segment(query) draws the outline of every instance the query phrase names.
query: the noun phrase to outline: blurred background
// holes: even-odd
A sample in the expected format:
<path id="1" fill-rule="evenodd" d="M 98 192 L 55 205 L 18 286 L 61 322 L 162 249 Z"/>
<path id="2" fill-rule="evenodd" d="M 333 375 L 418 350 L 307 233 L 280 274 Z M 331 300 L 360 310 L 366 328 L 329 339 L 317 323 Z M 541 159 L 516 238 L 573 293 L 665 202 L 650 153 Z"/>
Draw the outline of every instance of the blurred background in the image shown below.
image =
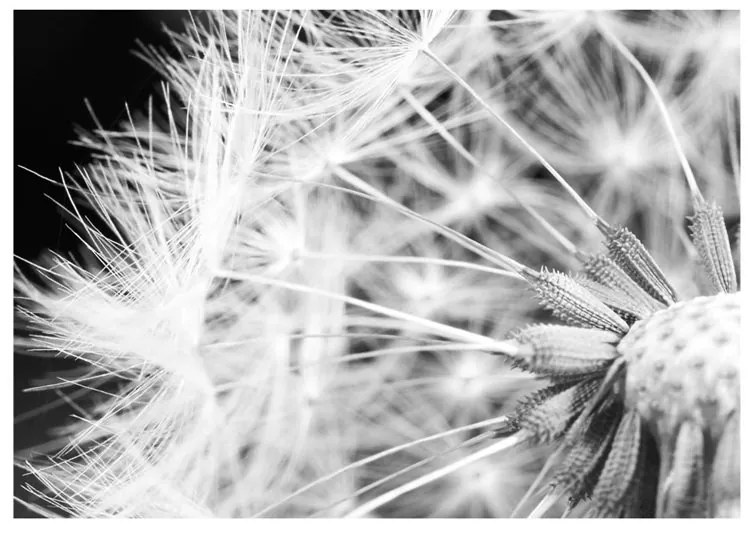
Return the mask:
<path id="1" fill-rule="evenodd" d="M 125 103 L 139 109 L 160 83 L 152 69 L 132 52 L 138 48 L 137 41 L 169 48 L 169 39 L 162 30 L 163 25 L 175 30 L 181 29 L 189 13 L 184 11 L 14 11 L 14 22 L 14 254 L 19 258 L 35 261 L 46 249 L 67 253 L 76 249 L 75 236 L 64 224 L 62 212 L 53 201 L 65 202 L 63 190 L 22 167 L 53 180 L 59 180 L 60 170 L 73 173 L 75 163 L 86 164 L 87 153 L 71 143 L 76 137 L 76 128 L 93 129 L 94 122 L 86 106 L 87 98 L 104 128 L 113 127 L 125 118 Z M 49 428 L 71 412 L 69 406 L 60 406 L 30 418 L 29 411 L 56 400 L 58 396 L 52 391 L 24 393 L 34 382 L 61 369 L 61 362 L 25 355 L 14 355 L 14 451 L 19 451 L 49 440 Z M 22 499 L 26 496 L 22 488 L 23 469 L 15 468 L 14 494 Z M 24 506 L 14 502 L 15 517 L 37 517 Z"/>

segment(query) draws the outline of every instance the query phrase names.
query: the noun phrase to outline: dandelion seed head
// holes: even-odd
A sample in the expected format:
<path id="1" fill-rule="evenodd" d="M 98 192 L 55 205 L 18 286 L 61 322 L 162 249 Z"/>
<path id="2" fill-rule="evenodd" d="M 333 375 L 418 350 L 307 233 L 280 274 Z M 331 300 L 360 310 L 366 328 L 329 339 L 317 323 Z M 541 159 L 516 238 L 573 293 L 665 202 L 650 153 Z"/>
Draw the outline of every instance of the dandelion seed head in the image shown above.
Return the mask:
<path id="1" fill-rule="evenodd" d="M 517 457 L 497 454 L 451 476 L 378 511 L 382 515 L 506 516 L 531 480 L 530 468 L 549 444 L 559 449 L 548 474 L 558 493 L 575 503 L 593 495 L 586 507 L 595 516 L 676 515 L 738 511 L 739 296 L 733 293 L 682 301 L 635 233 L 574 215 L 558 189 L 534 177 L 538 164 L 508 143 L 508 135 L 487 127 L 488 111 L 502 110 L 557 168 L 585 183 L 587 202 L 610 220 L 646 220 L 644 234 L 666 229 L 654 199 L 672 193 L 669 218 L 684 218 L 684 203 L 657 119 L 641 81 L 602 40 L 602 26 L 622 35 L 639 26 L 628 13 L 537 12 L 477 13 L 345 10 L 341 11 L 216 13 L 175 39 L 177 59 L 147 54 L 178 96 L 163 133 L 148 120 L 82 139 L 96 158 L 72 190 L 93 207 L 108 228 L 100 232 L 73 208 L 95 262 L 85 267 L 58 258 L 49 291 L 20 278 L 16 286 L 31 303 L 25 314 L 40 334 L 23 345 L 79 360 L 92 370 L 59 384 L 96 392 L 62 450 L 31 469 L 50 503 L 78 516 L 251 516 L 278 502 L 274 515 L 333 515 L 362 510 L 368 494 L 399 488 L 493 451 L 473 446 L 494 434 L 464 435 L 481 418 L 498 417 L 524 391 L 545 381 L 548 385 L 523 397 L 493 433 L 527 445 Z M 688 157 L 716 175 L 734 149 L 738 33 L 732 16 L 693 41 L 689 22 L 704 18 L 667 16 L 646 18 L 650 32 L 676 26 L 681 46 L 657 54 L 656 37 L 640 51 L 653 57 L 682 138 L 723 131 L 728 145 L 688 141 Z M 692 226 L 704 270 L 716 278 L 713 292 L 735 292 L 734 264 L 725 257 L 727 240 L 721 209 L 712 209 Z M 576 276 L 564 275 L 583 254 L 564 236 L 606 235 L 608 262 Z M 521 274 L 562 324 L 536 325 L 506 335 L 545 314 L 521 295 Z M 725 91 L 722 113 L 703 114 L 715 91 Z M 385 453 L 396 445 L 406 446 L 373 463 L 357 462 L 363 453 Z M 99 375 L 116 385 L 107 391 L 94 381 Z M 527 224 L 549 222 L 548 235 Z M 704 84 L 713 74 L 726 89 Z"/>
<path id="2" fill-rule="evenodd" d="M 739 90 L 740 32 L 739 11 L 699 12 L 690 14 L 690 23 L 684 29 L 681 35 L 679 50 L 675 52 L 678 58 L 687 62 L 694 60 L 699 63 L 699 75 L 704 82 L 715 86 L 716 93 L 727 94 L 738 94 Z"/>
<path id="3" fill-rule="evenodd" d="M 629 181 L 646 174 L 641 170 L 651 169 L 650 163 L 660 159 L 664 159 L 666 155 L 650 156 L 655 154 L 655 147 L 650 145 L 650 141 L 641 130 L 635 128 L 624 130 L 613 124 L 605 123 L 600 129 L 593 132 L 590 143 L 592 149 L 587 153 L 601 159 L 600 167 L 606 176 L 604 180 L 617 182 L 621 190 L 629 188 Z"/>
<path id="4" fill-rule="evenodd" d="M 515 10 L 509 12 L 515 24 L 506 26 L 502 20 L 500 25 L 502 29 L 499 37 L 501 49 L 506 55 L 520 56 L 520 59 L 542 53 L 548 48 L 553 46 L 566 47 L 577 46 L 591 31 L 590 24 L 591 14 L 586 10 L 558 10 L 545 12 L 525 10 Z"/>
<path id="5" fill-rule="evenodd" d="M 498 371 L 492 359 L 476 352 L 464 352 L 455 357 L 449 367 L 449 376 L 445 383 L 445 390 L 449 396 L 460 404 L 468 404 L 476 407 L 485 400 L 490 399 L 496 389 L 493 384 L 496 378 L 488 378 L 488 375 Z"/>
<path id="6" fill-rule="evenodd" d="M 400 272 L 395 279 L 394 284 L 403 297 L 410 311 L 421 316 L 430 317 L 441 311 L 441 301 L 448 291 L 447 280 L 443 270 L 439 267 L 428 266 L 421 270 L 405 270 Z"/>
<path id="7" fill-rule="evenodd" d="M 525 483 L 525 479 L 507 463 L 499 457 L 494 457 L 465 468 L 454 474 L 446 484 L 447 488 L 436 508 L 435 515 L 441 516 L 466 515 L 470 517 L 503 516 L 507 515 L 512 506 L 513 501 L 506 498 L 512 489 L 522 489 Z"/>
<path id="8" fill-rule="evenodd" d="M 471 178 L 467 187 L 465 201 L 468 206 L 468 212 L 473 209 L 484 211 L 490 206 L 496 204 L 495 198 L 498 197 L 497 191 L 498 187 L 490 177 L 484 174 L 476 174 Z"/>

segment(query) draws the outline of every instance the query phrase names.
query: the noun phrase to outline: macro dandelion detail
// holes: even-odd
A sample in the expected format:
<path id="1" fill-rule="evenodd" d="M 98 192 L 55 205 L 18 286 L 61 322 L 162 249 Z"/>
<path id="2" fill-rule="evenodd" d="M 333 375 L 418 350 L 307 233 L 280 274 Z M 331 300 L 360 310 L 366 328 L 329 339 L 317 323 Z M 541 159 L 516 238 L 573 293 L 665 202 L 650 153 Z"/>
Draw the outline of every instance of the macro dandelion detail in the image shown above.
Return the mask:
<path id="1" fill-rule="evenodd" d="M 67 197 L 65 212 L 85 252 L 77 257 L 57 253 L 16 263 L 17 348 L 30 356 L 52 356 L 78 365 L 33 389 L 56 391 L 75 417 L 59 423 L 52 440 L 17 453 L 26 497 L 16 499 L 39 516 L 89 517 L 740 517 L 740 359 L 741 303 L 738 272 L 739 160 L 739 12 L 325 11 L 197 12 L 180 32 L 170 32 L 171 51 L 141 45 L 138 54 L 164 79 L 156 97 L 116 128 L 96 127 L 79 138 L 91 161 L 56 181 Z M 722 62 L 692 40 L 695 34 L 727 51 Z"/>

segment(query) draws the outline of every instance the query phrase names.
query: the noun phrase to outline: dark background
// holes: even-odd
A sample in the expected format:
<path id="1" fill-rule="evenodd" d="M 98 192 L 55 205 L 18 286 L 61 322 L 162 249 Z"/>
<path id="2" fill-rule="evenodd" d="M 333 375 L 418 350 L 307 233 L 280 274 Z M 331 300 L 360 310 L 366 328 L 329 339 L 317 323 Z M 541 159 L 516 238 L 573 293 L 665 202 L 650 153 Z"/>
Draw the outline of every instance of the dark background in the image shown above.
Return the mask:
<path id="1" fill-rule="evenodd" d="M 169 40 L 162 30 L 163 24 L 175 30 L 182 29 L 189 13 L 180 11 L 14 11 L 14 179 L 13 190 L 14 212 L 14 253 L 19 258 L 35 260 L 48 248 L 63 253 L 77 250 L 77 242 L 71 231 L 65 228 L 61 212 L 47 196 L 60 201 L 66 200 L 63 190 L 18 167 L 23 166 L 51 179 L 59 180 L 59 170 L 74 172 L 74 163 L 84 164 L 88 161 L 85 151 L 72 145 L 76 126 L 92 130 L 95 126 L 83 99 L 88 99 L 104 128 L 113 127 L 124 119 L 126 101 L 133 111 L 144 106 L 150 94 L 157 94 L 159 79 L 148 65 L 134 55 L 139 40 L 147 44 L 169 47 Z M 58 398 L 53 392 L 24 393 L 30 382 L 65 367 L 65 362 L 26 355 L 16 355 L 14 359 L 14 417 Z M 25 449 L 50 439 L 49 429 L 74 411 L 64 405 L 34 417 L 16 421 L 14 425 L 14 451 Z M 24 469 L 15 468 L 14 495 L 28 501 L 30 495 L 22 490 Z M 19 517 L 36 517 L 25 507 L 14 500 L 14 516 Z"/>

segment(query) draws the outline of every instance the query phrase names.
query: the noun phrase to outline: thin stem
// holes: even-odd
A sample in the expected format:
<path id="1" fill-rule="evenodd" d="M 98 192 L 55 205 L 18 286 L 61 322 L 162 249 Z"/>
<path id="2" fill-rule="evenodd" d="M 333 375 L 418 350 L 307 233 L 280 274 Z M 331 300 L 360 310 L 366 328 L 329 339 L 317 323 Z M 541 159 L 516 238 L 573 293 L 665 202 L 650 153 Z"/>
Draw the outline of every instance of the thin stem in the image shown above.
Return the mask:
<path id="1" fill-rule="evenodd" d="M 463 442 L 458 445 L 449 448 L 420 460 L 363 487 L 357 490 L 352 494 L 341 499 L 318 511 L 319 513 L 330 510 L 343 502 L 357 497 L 398 477 L 434 461 L 443 456 L 445 456 L 464 448 L 472 446 L 488 438 L 487 433 L 484 433 Z"/>
<path id="2" fill-rule="evenodd" d="M 541 518 L 550 508 L 554 506 L 563 495 L 563 492 L 550 491 L 538 504 L 532 512 L 528 516 L 528 518 Z"/>
<path id="3" fill-rule="evenodd" d="M 419 488 L 457 471 L 475 462 L 488 457 L 494 454 L 508 450 L 520 444 L 527 439 L 525 435 L 519 433 L 503 439 L 462 459 L 423 476 L 379 496 L 369 501 L 352 511 L 345 517 L 350 518 L 362 517 L 367 514 L 409 492 Z"/>
<path id="4" fill-rule="evenodd" d="M 400 92 L 405 99 L 427 123 L 433 126 L 437 133 L 455 149 L 461 156 L 478 170 L 489 178 L 495 181 L 496 177 L 486 170 L 482 165 L 436 118 L 425 106 L 417 100 L 407 88 L 401 87 Z M 506 187 L 502 182 L 498 182 L 502 189 L 522 208 L 532 217 L 571 255 L 575 255 L 577 250 L 573 243 L 556 230 L 539 212 L 520 199 L 511 189 Z"/>
<path id="5" fill-rule="evenodd" d="M 502 416 L 489 419 L 468 425 L 463 426 L 405 443 L 380 452 L 352 463 L 334 472 L 317 479 L 284 498 L 256 513 L 253 517 L 259 517 L 265 514 L 307 491 L 340 475 L 347 471 L 363 466 L 406 449 L 411 448 L 438 439 L 459 433 L 506 422 L 508 417 Z"/>
<path id="6" fill-rule="evenodd" d="M 738 141 L 736 136 L 735 119 L 735 115 L 732 110 L 732 105 L 731 98 L 726 98 L 726 107 L 727 121 L 731 122 L 735 121 L 727 126 L 727 143 L 730 156 L 729 158 L 736 186 L 737 194 L 740 194 L 740 170 L 739 153 L 737 145 Z"/>
<path id="7" fill-rule="evenodd" d="M 498 341 L 491 344 L 476 344 L 454 343 L 430 345 L 419 345 L 389 348 L 348 354 L 334 360 L 326 361 L 329 363 L 340 363 L 381 356 L 406 354 L 418 352 L 451 351 L 488 351 L 493 352 L 496 347 L 498 347 Z M 303 367 L 303 364 L 289 369 L 294 371 Z M 502 341 L 510 344 L 514 344 L 514 340 L 510 340 L 506 341 Z"/>
<path id="8" fill-rule="evenodd" d="M 589 218 L 596 222 L 600 222 L 605 223 L 587 204 L 568 183 L 538 151 L 528 142 L 479 95 L 463 78 L 454 71 L 427 47 L 422 51 L 443 69 L 481 105 L 494 119 L 511 132 L 514 137 L 538 160 L 561 185 Z"/>
<path id="9" fill-rule="evenodd" d="M 298 256 L 302 258 L 327 260 L 330 259 L 348 261 L 371 263 L 391 263 L 424 264 L 462 268 L 484 272 L 520 280 L 525 279 L 515 272 L 493 268 L 470 262 L 439 259 L 427 257 L 399 256 L 390 256 L 355 254 L 324 253 L 318 252 L 303 251 L 298 253 Z"/>
<path id="10" fill-rule="evenodd" d="M 215 272 L 215 276 L 229 279 L 242 280 L 264 285 L 268 285 L 295 291 L 317 295 L 351 304 L 387 316 L 419 325 L 431 331 L 451 339 L 481 344 L 487 344 L 496 348 L 500 352 L 513 356 L 517 354 L 518 348 L 510 342 L 496 341 L 495 339 L 450 326 L 387 307 L 371 303 L 363 300 L 313 287 L 252 274 L 247 274 L 229 270 L 220 269 Z"/>
<path id="11" fill-rule="evenodd" d="M 427 224 L 435 229 L 442 235 L 495 264 L 508 268 L 522 275 L 535 276 L 536 272 L 522 264 L 487 247 L 450 228 L 424 217 L 390 198 L 341 166 L 335 166 L 334 171 L 337 176 L 344 181 L 376 199 L 394 208 L 407 216 Z"/>
<path id="12" fill-rule="evenodd" d="M 511 518 L 516 517 L 530 498 L 537 493 L 539 493 L 538 488 L 540 484 L 553 466 L 558 462 L 561 454 L 567 446 L 565 443 L 562 443 L 548 458 L 536 477 L 523 496 L 518 502 L 516 506 L 510 515 Z"/>
<path id="13" fill-rule="evenodd" d="M 625 58 L 637 71 L 647 86 L 649 90 L 655 99 L 681 164 L 690 190 L 695 200 L 703 203 L 704 199 L 700 191 L 693 173 L 687 158 L 682 148 L 674 128 L 668 111 L 657 87 L 654 82 L 641 63 L 623 43 L 603 22 L 599 20 L 597 26 L 600 32 Z"/>

